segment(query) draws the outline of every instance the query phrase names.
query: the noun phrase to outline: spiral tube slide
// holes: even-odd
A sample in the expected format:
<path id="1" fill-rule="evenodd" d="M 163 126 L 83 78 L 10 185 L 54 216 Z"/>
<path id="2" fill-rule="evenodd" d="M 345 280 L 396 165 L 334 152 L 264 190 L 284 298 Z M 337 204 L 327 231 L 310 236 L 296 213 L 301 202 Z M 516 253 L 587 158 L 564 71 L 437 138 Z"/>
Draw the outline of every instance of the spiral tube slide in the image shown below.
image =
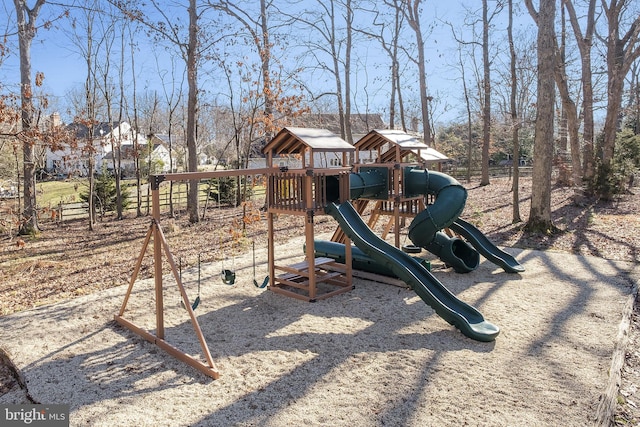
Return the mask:
<path id="1" fill-rule="evenodd" d="M 434 203 L 418 214 L 409 226 L 408 236 L 414 245 L 424 248 L 438 257 L 446 264 L 452 266 L 457 273 L 465 273 L 475 270 L 478 266 L 480 261 L 478 252 L 466 242 L 457 238 L 451 238 L 438 230 L 446 228 L 453 224 L 464 209 L 467 195 L 466 189 L 456 180 L 450 176 L 439 172 L 420 169 L 406 169 L 404 175 L 404 190 L 407 197 L 418 195 L 435 195 Z"/>
<path id="2" fill-rule="evenodd" d="M 486 342 L 495 340 L 500 330 L 497 326 L 485 320 L 481 313 L 473 307 L 460 300 L 452 293 L 418 261 L 401 250 L 389 244 L 377 236 L 364 222 L 352 205 L 348 201 L 341 204 L 331 203 L 325 207 L 325 212 L 335 218 L 342 229 L 362 252 L 393 272 L 393 274 L 409 285 L 423 301 L 433 308 L 437 314 L 449 323 L 457 328 L 465 335 L 473 339 Z"/>

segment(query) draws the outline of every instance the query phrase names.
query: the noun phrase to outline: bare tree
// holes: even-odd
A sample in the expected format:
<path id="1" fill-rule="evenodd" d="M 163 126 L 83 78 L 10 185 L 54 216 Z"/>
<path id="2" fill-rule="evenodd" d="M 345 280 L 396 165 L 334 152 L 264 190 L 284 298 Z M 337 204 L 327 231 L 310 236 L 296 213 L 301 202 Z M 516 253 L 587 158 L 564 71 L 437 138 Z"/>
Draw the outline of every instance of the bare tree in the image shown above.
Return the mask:
<path id="1" fill-rule="evenodd" d="M 512 156 L 513 173 L 512 190 L 512 223 L 517 223 L 522 221 L 520 214 L 519 197 L 519 168 L 520 148 L 519 137 L 520 121 L 518 116 L 517 101 L 517 71 L 516 67 L 517 61 L 517 54 L 515 48 L 513 37 L 513 0 L 508 0 L 508 39 L 510 54 L 510 72 L 511 78 L 510 99 L 511 119 L 513 147 Z"/>
<path id="2" fill-rule="evenodd" d="M 27 0 L 14 0 L 17 19 L 20 65 L 21 87 L 20 93 L 21 99 L 21 115 L 23 142 L 22 146 L 23 154 L 23 175 L 24 183 L 23 188 L 24 208 L 22 214 L 21 234 L 32 234 L 39 230 L 38 224 L 35 179 L 35 172 L 34 149 L 35 141 L 30 134 L 34 129 L 34 123 L 33 86 L 31 64 L 31 45 L 36 33 L 37 19 L 45 0 L 37 0 L 31 9 L 27 4 Z"/>
<path id="3" fill-rule="evenodd" d="M 463 94 L 465 102 L 466 114 L 467 136 L 467 141 L 466 160 L 467 166 L 466 179 L 468 183 L 471 181 L 471 168 L 472 160 L 473 138 L 473 133 L 472 129 L 473 127 L 472 112 L 471 99 L 467 85 L 466 69 L 465 62 L 463 59 L 463 53 L 462 46 L 458 46 L 458 58 L 460 69 L 463 88 Z"/>
<path id="4" fill-rule="evenodd" d="M 74 101 L 77 112 L 73 129 L 79 129 L 83 127 L 87 129 L 85 141 L 74 141 L 75 134 L 71 139 L 71 149 L 77 151 L 81 157 L 86 159 L 88 186 L 88 223 L 90 231 L 94 229 L 96 214 L 96 207 L 94 201 L 94 178 L 96 163 L 95 159 L 97 134 L 96 135 L 99 111 L 104 108 L 98 95 L 99 90 L 97 80 L 99 71 L 97 58 L 99 54 L 102 38 L 96 34 L 96 24 L 99 8 L 95 0 L 89 0 L 80 10 L 83 14 L 75 16 L 70 39 L 76 46 L 83 58 L 86 65 L 86 73 L 83 91 Z"/>
<path id="5" fill-rule="evenodd" d="M 171 70 L 160 72 L 165 100 L 168 110 L 168 114 L 166 128 L 168 141 L 169 159 L 169 169 L 172 173 L 175 167 L 174 162 L 174 122 L 177 108 L 183 103 L 183 89 L 185 76 L 183 72 L 180 76 L 176 75 L 176 67 L 172 60 L 172 65 Z M 170 214 L 173 218 L 175 214 L 173 199 L 174 183 L 171 180 L 169 189 L 170 197 Z M 153 105 L 157 106 L 157 94 L 155 95 Z M 170 73 L 169 79 L 166 79 L 166 73 Z M 149 135 L 154 133 L 150 130 Z"/>
<path id="6" fill-rule="evenodd" d="M 571 180 L 575 186 L 581 181 L 581 165 L 580 152 L 579 129 L 580 125 L 576 103 L 572 98 L 570 91 L 565 58 L 565 24 L 564 19 L 561 23 L 562 27 L 561 40 L 560 44 L 554 38 L 554 46 L 555 54 L 558 59 L 554 71 L 554 76 L 562 105 L 563 128 L 567 131 L 571 149 L 572 169 L 572 175 Z M 535 22 L 539 25 L 531 0 L 527 0 L 526 3 Z"/>
<path id="7" fill-rule="evenodd" d="M 124 206 L 123 193 L 121 183 L 121 179 L 124 173 L 122 166 L 122 161 L 123 151 L 122 147 L 123 143 L 131 136 L 131 148 L 129 151 L 134 154 L 134 164 L 138 165 L 135 160 L 137 151 L 137 132 L 131 128 L 128 133 L 119 132 L 117 141 L 118 148 L 117 153 L 114 153 L 114 170 L 116 182 L 116 205 L 117 219 L 122 219 Z M 118 122 L 123 123 L 125 116 L 125 110 L 128 106 L 126 89 L 128 78 L 125 80 L 125 73 L 128 60 L 126 56 L 127 50 L 127 35 L 131 34 L 129 30 L 130 23 L 122 19 L 118 22 L 120 25 L 120 60 L 118 72 L 119 101 L 118 110 Z M 135 86 L 133 92 L 135 95 Z M 129 123 L 130 127 L 133 124 Z"/>
<path id="8" fill-rule="evenodd" d="M 166 4 L 157 0 L 151 0 L 140 5 L 151 7 L 154 13 L 162 19 L 153 19 L 142 11 L 129 6 L 124 1 L 108 0 L 117 7 L 128 17 L 141 23 L 162 41 L 166 41 L 178 49 L 185 64 L 188 90 L 187 97 L 186 143 L 187 147 L 187 169 L 191 172 L 197 171 L 198 164 L 197 147 L 198 75 L 198 64 L 204 52 L 219 41 L 221 37 L 208 35 L 205 37 L 206 30 L 200 18 L 204 9 L 199 9 L 197 0 L 189 0 L 187 11 L 188 19 L 185 25 L 180 25 L 177 16 L 172 15 Z M 199 221 L 198 180 L 191 180 L 188 185 L 187 208 L 190 222 L 194 223 Z M 185 26 L 187 34 L 184 34 Z"/>
<path id="9" fill-rule="evenodd" d="M 483 102 L 482 109 L 483 131 L 482 160 L 482 172 L 480 186 L 489 185 L 489 154 L 491 142 L 491 66 L 489 58 L 489 37 L 490 21 L 487 0 L 482 0 L 482 22 L 483 26 L 482 35 L 483 74 Z M 497 2 L 498 8 L 501 8 L 500 2 Z"/>
<path id="10" fill-rule="evenodd" d="M 482 42 L 478 42 L 475 38 L 471 41 L 464 41 L 456 34 L 456 30 L 454 26 L 450 24 L 454 38 L 460 45 L 480 46 L 482 50 L 482 73 L 480 74 L 476 66 L 476 83 L 478 87 L 478 96 L 481 106 L 482 128 L 482 148 L 481 171 L 481 178 L 480 185 L 490 185 L 489 170 L 489 166 L 491 142 L 491 132 L 492 120 L 491 109 L 492 95 L 491 72 L 492 61 L 490 58 L 490 46 L 489 35 L 493 19 L 503 10 L 503 3 L 500 1 L 496 2 L 495 8 L 490 12 L 488 6 L 487 0 L 483 0 L 482 5 Z M 475 56 L 472 54 L 471 59 L 475 62 Z M 467 110 L 471 105 L 467 102 Z M 470 25 L 475 26 L 475 21 Z"/>
<path id="11" fill-rule="evenodd" d="M 112 167 L 115 178 L 116 194 L 116 211 L 117 219 L 122 219 L 123 215 L 123 209 L 121 187 L 120 183 L 121 177 L 121 142 L 122 134 L 119 122 L 116 128 L 114 117 L 113 109 L 114 99 L 116 95 L 113 82 L 112 59 L 114 55 L 113 50 L 116 40 L 116 20 L 112 17 L 107 21 L 110 15 L 102 14 L 99 23 L 101 26 L 99 39 L 102 50 L 99 54 L 95 56 L 96 74 L 95 78 L 96 86 L 100 92 L 105 103 L 107 122 L 111 131 L 109 134 L 109 144 L 111 152 Z M 123 90 L 124 81 L 120 76 L 120 89 Z M 124 50 L 121 50 L 120 55 L 124 54 Z M 103 170 L 99 173 L 107 172 Z"/>
<path id="12" fill-rule="evenodd" d="M 351 127 L 351 61 L 353 38 L 353 21 L 354 17 L 351 0 L 345 0 L 345 10 L 346 34 L 344 68 L 345 96 L 345 119 L 344 119 L 346 139 L 352 146 L 354 142 Z"/>
<path id="13" fill-rule="evenodd" d="M 137 129 L 146 129 L 147 141 L 146 148 L 139 153 L 142 156 L 146 156 L 142 162 L 143 170 L 139 170 L 139 174 L 148 178 L 153 173 L 151 153 L 152 136 L 158 132 L 157 125 L 159 115 L 160 117 L 159 97 L 156 91 L 144 93 L 138 105 L 140 109 L 141 124 Z M 169 204 L 171 217 L 174 217 L 173 192 L 173 180 L 169 184 Z M 145 214 L 149 215 L 150 211 L 151 189 L 151 185 L 146 185 L 146 197 L 147 201 Z M 174 158 L 174 151 L 173 151 L 171 134 L 169 134 L 169 156 L 171 165 Z M 171 124 L 168 128 L 171 129 Z M 170 168 L 171 172 L 174 169 Z"/>
<path id="14" fill-rule="evenodd" d="M 140 128 L 139 123 L 137 91 L 137 77 L 135 63 L 135 53 L 134 30 L 131 26 L 127 26 L 130 41 L 129 48 L 131 67 L 131 76 L 132 90 L 131 109 L 127 109 L 128 113 L 133 115 L 133 120 L 129 119 L 132 125 L 131 131 L 131 135 L 133 142 L 134 170 L 136 182 L 136 217 L 142 216 L 141 203 L 142 203 L 141 190 L 140 152 L 139 139 L 138 137 Z"/>
<path id="15" fill-rule="evenodd" d="M 339 117 L 341 137 L 347 141 L 347 115 L 346 100 L 350 95 L 344 87 L 345 83 L 343 76 L 349 74 L 348 68 L 347 57 L 342 55 L 343 47 L 348 44 L 348 35 L 340 31 L 340 2 L 335 0 L 325 1 L 317 0 L 318 9 L 307 9 L 295 16 L 284 12 L 283 13 L 306 29 L 310 29 L 313 35 L 318 37 L 312 37 L 307 44 L 308 49 L 306 55 L 311 56 L 315 66 L 329 73 L 335 83 L 335 92 L 331 91 L 331 95 L 335 95 Z M 322 54 L 327 56 L 332 66 L 327 66 L 327 60 Z"/>
<path id="16" fill-rule="evenodd" d="M 549 78 L 554 72 L 556 64 L 556 39 L 554 26 L 555 14 L 555 0 L 540 0 L 540 10 L 536 13 L 531 0 L 526 0 L 527 8 L 538 24 L 537 51 L 538 56 L 537 97 L 537 113 L 535 129 L 534 158 L 532 181 L 532 195 L 529 219 L 526 227 L 529 231 L 549 233 L 555 230 L 551 217 L 551 178 L 554 132 L 554 117 L 555 85 L 554 80 Z"/>
<path id="17" fill-rule="evenodd" d="M 599 182 L 603 183 L 609 180 L 612 170 L 612 164 L 614 156 L 616 136 L 619 126 L 619 116 L 621 108 L 625 78 L 634 62 L 640 57 L 640 13 L 625 21 L 623 13 L 631 10 L 632 1 L 628 0 L 602 0 L 602 5 L 608 26 L 606 41 L 607 75 L 607 110 L 605 120 L 602 143 L 598 150 L 599 162 L 597 173 Z M 610 198 L 612 189 L 610 185 L 600 183 L 595 190 L 602 198 Z M 629 25 L 626 31 L 621 27 L 625 24 Z"/>
<path id="18" fill-rule="evenodd" d="M 554 76 L 562 104 L 563 123 L 566 123 L 565 128 L 570 148 L 572 169 L 571 179 L 566 176 L 559 179 L 565 183 L 569 182 L 574 185 L 579 185 L 582 179 L 582 174 L 579 133 L 580 123 L 576 102 L 572 98 L 569 86 L 569 78 L 566 66 L 566 26 L 564 8 L 562 8 L 562 20 L 561 24 L 562 32 L 560 45 L 558 46 L 556 40 L 556 55 L 558 59 L 555 71 Z M 566 140 L 563 148 L 566 152 Z"/>
<path id="19" fill-rule="evenodd" d="M 272 53 L 273 43 L 271 37 L 271 30 L 269 20 L 269 7 L 273 4 L 264 0 L 260 0 L 260 9 L 258 14 L 253 13 L 252 9 L 248 5 L 237 2 L 225 1 L 210 2 L 211 6 L 223 12 L 237 20 L 249 35 L 257 50 L 260 60 L 260 66 L 262 81 L 262 94 L 264 105 L 263 110 L 262 121 L 266 140 L 270 140 L 276 132 L 275 125 L 275 104 L 278 102 L 276 98 L 277 88 L 274 87 L 274 83 L 272 77 Z"/>
<path id="20" fill-rule="evenodd" d="M 196 0 L 189 0 L 189 6 L 188 13 L 189 17 L 188 34 L 188 42 L 186 46 L 180 44 L 183 48 L 185 63 L 186 61 L 188 91 L 187 100 L 187 119 L 186 136 L 188 155 L 188 171 L 196 173 L 198 164 L 197 149 L 197 118 L 198 96 L 197 74 L 198 42 L 198 17 Z M 195 223 L 199 221 L 199 216 L 198 181 L 193 179 L 189 184 L 187 202 L 187 210 L 189 214 L 190 222 Z"/>
<path id="21" fill-rule="evenodd" d="M 430 108 L 429 103 L 431 99 L 427 92 L 426 65 L 424 36 L 422 32 L 420 11 L 421 5 L 421 0 L 406 0 L 403 10 L 406 20 L 410 27 L 414 32 L 415 36 L 418 56 L 416 62 L 418 69 L 419 87 L 422 117 L 424 138 L 424 142 L 428 145 L 433 145 L 435 149 L 435 141 L 432 141 L 432 133 L 430 121 Z"/>
<path id="22" fill-rule="evenodd" d="M 594 122 L 594 109 L 593 104 L 594 100 L 593 87 L 591 53 L 593 38 L 595 27 L 595 10 L 596 0 L 589 0 L 586 16 L 586 26 L 583 34 L 580 26 L 577 14 L 571 0 L 563 0 L 563 4 L 569 16 L 569 18 L 580 54 L 581 60 L 581 73 L 583 116 L 583 142 L 584 140 L 582 178 L 586 180 L 592 180 L 595 174 L 594 157 L 594 135 L 595 131 Z"/>
<path id="23" fill-rule="evenodd" d="M 386 15 L 377 10 L 369 11 L 375 13 L 372 21 L 374 26 L 379 32 L 374 32 L 368 26 L 356 27 L 354 30 L 378 41 L 389 58 L 391 65 L 390 69 L 391 73 L 390 78 L 391 83 L 389 104 L 389 127 L 394 130 L 396 122 L 396 102 L 398 105 L 398 112 L 400 116 L 400 122 L 402 130 L 406 132 L 407 128 L 405 118 L 400 81 L 399 47 L 400 33 L 404 18 L 401 6 L 401 0 L 385 0 L 384 4 L 389 7 L 392 13 L 392 19 L 390 23 L 384 19 Z"/>

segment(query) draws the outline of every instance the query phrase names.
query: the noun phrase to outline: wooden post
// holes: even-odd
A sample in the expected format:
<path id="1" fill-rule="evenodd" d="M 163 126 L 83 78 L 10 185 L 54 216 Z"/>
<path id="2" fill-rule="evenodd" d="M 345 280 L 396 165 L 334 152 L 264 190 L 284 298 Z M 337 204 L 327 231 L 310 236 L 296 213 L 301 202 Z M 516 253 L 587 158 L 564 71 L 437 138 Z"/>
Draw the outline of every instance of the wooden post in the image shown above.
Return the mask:
<path id="1" fill-rule="evenodd" d="M 398 164 L 398 167 L 393 169 L 392 173 L 393 175 L 393 190 L 394 196 L 393 200 L 394 222 L 394 242 L 396 247 L 399 248 L 400 246 L 400 218 L 399 213 L 401 201 L 400 200 L 400 180 L 401 170 Z"/>
<path id="2" fill-rule="evenodd" d="M 316 300 L 316 281 L 315 262 L 314 239 L 314 206 L 315 202 L 313 193 L 314 165 L 313 152 L 310 150 L 309 161 L 309 167 L 303 178 L 304 188 L 303 187 L 302 199 L 305 203 L 306 216 L 305 221 L 306 251 L 306 256 L 309 267 L 309 298 L 312 302 Z M 306 157 L 304 151 L 302 157 Z"/>
<path id="3" fill-rule="evenodd" d="M 162 272 L 162 243 L 158 232 L 159 228 L 158 227 L 160 219 L 159 194 L 159 187 L 157 186 L 152 189 L 152 216 L 154 223 L 153 245 L 154 263 L 154 276 L 155 286 L 156 308 L 156 334 L 160 339 L 164 339 L 164 316 Z"/>

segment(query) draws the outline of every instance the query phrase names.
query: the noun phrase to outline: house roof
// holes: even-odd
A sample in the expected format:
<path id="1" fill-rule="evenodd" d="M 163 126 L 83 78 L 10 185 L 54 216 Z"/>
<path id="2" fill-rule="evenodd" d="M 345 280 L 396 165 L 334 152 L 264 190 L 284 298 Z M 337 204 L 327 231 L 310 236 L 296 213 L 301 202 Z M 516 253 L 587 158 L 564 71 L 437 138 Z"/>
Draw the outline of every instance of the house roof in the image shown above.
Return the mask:
<path id="1" fill-rule="evenodd" d="M 148 137 L 154 145 L 154 147 L 159 143 L 163 144 L 166 147 L 173 146 L 173 147 L 185 145 L 185 141 L 183 137 L 176 134 L 171 135 L 171 139 L 168 134 L 149 134 Z"/>
<path id="2" fill-rule="evenodd" d="M 262 149 L 263 153 L 273 152 L 275 155 L 302 153 L 307 147 L 316 152 L 347 152 L 354 151 L 354 147 L 333 133 L 326 129 L 305 128 L 293 127 L 285 127 Z"/>
<path id="3" fill-rule="evenodd" d="M 122 155 L 122 159 L 134 159 L 135 148 L 133 144 L 122 144 L 120 148 Z M 113 152 L 109 152 L 102 158 L 108 160 L 112 160 L 114 156 Z M 143 152 L 146 148 L 148 144 L 138 144 L 138 152 Z M 161 143 L 155 143 L 151 146 L 153 146 L 153 152 L 159 147 L 165 146 Z"/>
<path id="4" fill-rule="evenodd" d="M 66 129 L 70 134 L 75 135 L 76 138 L 81 139 L 86 139 L 91 136 L 90 131 L 92 128 L 92 133 L 94 137 L 96 137 L 108 134 L 125 122 L 114 122 L 110 123 L 106 122 L 95 124 L 91 128 L 86 124 L 77 122 L 73 122 L 68 125 Z"/>

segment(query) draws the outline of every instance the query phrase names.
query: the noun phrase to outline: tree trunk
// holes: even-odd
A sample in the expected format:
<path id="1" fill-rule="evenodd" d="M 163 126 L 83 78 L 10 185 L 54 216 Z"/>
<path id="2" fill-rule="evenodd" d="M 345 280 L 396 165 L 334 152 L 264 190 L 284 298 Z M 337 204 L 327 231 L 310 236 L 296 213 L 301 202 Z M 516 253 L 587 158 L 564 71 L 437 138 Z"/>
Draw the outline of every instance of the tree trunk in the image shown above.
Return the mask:
<path id="1" fill-rule="evenodd" d="M 260 22 L 262 33 L 262 46 L 256 46 L 261 51 L 261 55 L 263 82 L 264 111 L 267 121 L 265 128 L 265 137 L 267 141 L 271 140 L 275 134 L 274 123 L 274 103 L 275 103 L 271 80 L 270 60 L 271 54 L 271 41 L 270 43 L 266 0 L 260 0 L 260 5 L 261 11 Z"/>
<path id="2" fill-rule="evenodd" d="M 463 87 L 463 91 L 467 116 L 467 153 L 466 151 L 467 159 L 467 164 L 466 179 L 468 184 L 471 180 L 471 175 L 472 141 L 473 141 L 472 134 L 472 115 L 471 104 L 468 89 L 466 83 L 466 79 L 464 62 L 462 56 L 460 49 L 459 52 L 459 59 L 461 70 L 461 75 Z"/>
<path id="3" fill-rule="evenodd" d="M 337 42 L 336 37 L 336 26 L 335 5 L 334 1 L 330 1 L 330 13 L 331 25 L 329 34 L 333 64 L 333 72 L 336 82 L 336 90 L 339 119 L 341 133 L 341 137 L 346 141 L 346 129 L 345 116 L 344 97 L 343 93 L 339 59 L 338 55 L 338 51 L 336 47 Z"/>
<path id="4" fill-rule="evenodd" d="M 135 70 L 135 50 L 133 49 L 133 45 L 130 45 L 130 56 L 132 73 L 131 77 L 132 87 L 132 96 L 133 118 L 131 137 L 132 136 L 133 144 L 134 167 L 136 186 L 136 217 L 142 217 L 141 204 L 141 184 L 140 161 L 139 157 L 140 149 L 138 142 L 139 132 L 139 125 L 137 105 L 137 97 L 136 93 L 137 87 L 137 82 Z M 133 39 L 133 35 L 130 32 L 130 38 Z"/>
<path id="5" fill-rule="evenodd" d="M 346 38 L 344 71 L 345 93 L 345 127 L 346 141 L 352 145 L 354 144 L 351 126 L 351 95 L 350 97 L 351 90 L 350 79 L 351 61 L 352 39 L 352 30 L 353 12 L 351 8 L 351 0 L 346 0 L 345 5 L 346 9 L 345 13 L 346 27 Z"/>
<path id="6" fill-rule="evenodd" d="M 389 104 L 389 129 L 395 129 L 396 99 L 397 88 L 399 87 L 399 74 L 398 51 L 398 43 L 400 28 L 400 12 L 396 2 L 394 9 L 394 24 L 393 37 L 391 45 L 391 48 L 387 49 L 390 55 L 391 63 L 391 88 Z M 384 41 L 382 41 L 383 45 L 384 47 Z"/>
<path id="7" fill-rule="evenodd" d="M 579 130 L 579 122 L 576 105 L 571 98 L 568 85 L 566 72 L 564 64 L 556 67 L 555 78 L 561 99 L 563 110 L 563 120 L 566 116 L 566 139 L 567 135 L 570 146 L 572 165 L 572 173 L 570 181 L 575 185 L 581 181 L 581 164 L 580 153 Z M 565 146 L 565 152 L 567 147 Z"/>
<path id="8" fill-rule="evenodd" d="M 596 0 L 589 0 L 589 5 L 587 15 L 587 24 L 583 36 L 576 13 L 571 0 L 562 0 L 569 17 L 581 58 L 581 75 L 583 102 L 583 114 L 584 118 L 583 129 L 583 135 L 584 145 L 583 150 L 582 179 L 586 181 L 591 181 L 595 175 L 594 131 L 593 98 L 593 90 L 591 64 L 591 52 L 592 42 L 595 25 L 595 8 Z"/>
<path id="9" fill-rule="evenodd" d="M 608 32 L 606 41 L 607 47 L 606 57 L 607 61 L 607 110 L 604 127 L 602 145 L 598 147 L 597 154 L 599 162 L 597 173 L 597 182 L 603 183 L 609 181 L 613 164 L 616 136 L 620 121 L 620 112 L 625 78 L 633 62 L 640 57 L 640 49 L 637 45 L 640 41 L 640 16 L 636 16 L 629 26 L 628 32 L 620 36 L 621 15 L 627 10 L 630 2 L 625 0 L 611 1 L 608 6 L 604 0 L 602 2 L 608 26 Z M 612 185 L 606 184 L 604 185 L 597 185 L 596 192 L 602 198 L 610 198 L 614 189 Z"/>
<path id="10" fill-rule="evenodd" d="M 618 65 L 609 66 L 609 73 L 607 96 L 608 106 L 604 124 L 602 145 L 599 147 L 598 154 L 601 165 L 610 167 L 613 159 L 616 135 L 620 126 L 620 107 L 622 102 L 622 98 L 624 81 L 624 75 Z"/>
<path id="11" fill-rule="evenodd" d="M 419 87 L 422 116 L 424 140 L 425 144 L 435 147 L 435 143 L 431 139 L 431 132 L 429 108 L 429 97 L 427 93 L 427 89 L 424 39 L 422 33 L 420 21 L 420 0 L 407 1 L 406 14 L 407 22 L 414 31 L 416 39 L 416 46 L 418 54 L 417 66 L 418 66 Z"/>
<path id="12" fill-rule="evenodd" d="M 554 75 L 560 96 L 562 105 L 562 129 L 564 129 L 561 151 L 565 151 L 560 155 L 565 156 L 567 149 L 567 137 L 570 145 L 572 172 L 569 177 L 567 168 L 560 169 L 561 175 L 559 181 L 566 184 L 576 185 L 581 182 L 581 166 L 579 132 L 579 126 L 580 126 L 576 104 L 571 98 L 568 82 L 565 61 L 566 31 L 565 9 L 563 6 L 562 11 L 561 27 L 562 25 L 561 43 L 558 48 L 556 43 L 556 53 L 559 57 L 557 66 Z M 566 157 L 562 159 L 563 164 L 567 161 Z"/>
<path id="13" fill-rule="evenodd" d="M 520 214 L 519 197 L 519 160 L 520 156 L 519 131 L 520 126 L 519 122 L 516 99 L 517 95 L 517 70 L 516 65 L 517 61 L 517 57 L 513 39 L 513 0 L 508 0 L 508 36 L 510 52 L 510 74 L 511 78 L 510 99 L 511 118 L 513 147 L 512 164 L 514 173 L 512 185 L 512 223 L 517 223 L 522 221 Z"/>
<path id="14" fill-rule="evenodd" d="M 19 44 L 21 86 L 20 90 L 21 102 L 21 120 L 23 140 L 23 177 L 24 181 L 23 190 L 24 208 L 22 212 L 22 219 L 19 234 L 33 234 L 39 232 L 37 209 L 35 178 L 35 160 L 34 151 L 35 139 L 33 134 L 34 128 L 34 117 L 33 92 L 31 72 L 31 45 L 36 33 L 36 22 L 40 9 L 46 0 L 38 0 L 33 8 L 29 9 L 25 0 L 14 0 L 16 12 Z"/>
<path id="15" fill-rule="evenodd" d="M 188 153 L 187 160 L 189 172 L 197 172 L 198 163 L 197 150 L 197 136 L 196 131 L 197 109 L 197 33 L 198 17 L 196 7 L 197 0 L 189 0 L 189 40 L 186 54 L 188 89 L 187 112 L 187 136 L 186 140 Z M 199 222 L 199 217 L 198 180 L 191 180 L 188 185 L 187 208 L 189 215 L 189 222 L 194 223 Z"/>
<path id="16" fill-rule="evenodd" d="M 89 226 L 89 230 L 93 232 L 96 219 L 96 208 L 93 197 L 95 184 L 94 181 L 94 164 L 93 153 L 90 152 L 88 162 L 88 175 L 89 173 L 88 182 L 88 204 Z M 93 137 L 91 137 L 90 143 L 93 144 Z"/>
<path id="17" fill-rule="evenodd" d="M 482 172 L 480 186 L 490 185 L 489 176 L 489 158 L 491 138 L 490 134 L 491 128 L 491 90 L 490 73 L 489 50 L 489 34 L 488 9 L 487 0 L 482 0 L 483 18 L 483 40 L 482 44 L 483 60 L 483 135 L 482 158 Z"/>
<path id="18" fill-rule="evenodd" d="M 389 128 L 394 130 L 395 126 L 395 116 L 396 94 L 396 83 L 398 71 L 398 65 L 396 60 L 392 58 L 391 75 L 391 87 L 389 103 Z"/>
<path id="19" fill-rule="evenodd" d="M 554 80 L 548 77 L 554 74 L 555 62 L 555 33 L 554 29 L 555 9 L 555 0 L 540 0 L 540 8 L 538 20 L 537 54 L 538 58 L 537 95 L 537 114 L 535 128 L 532 198 L 528 223 L 526 227 L 529 231 L 550 233 L 555 230 L 551 217 L 551 181 L 552 159 L 554 136 L 554 120 L 555 86 Z"/>

